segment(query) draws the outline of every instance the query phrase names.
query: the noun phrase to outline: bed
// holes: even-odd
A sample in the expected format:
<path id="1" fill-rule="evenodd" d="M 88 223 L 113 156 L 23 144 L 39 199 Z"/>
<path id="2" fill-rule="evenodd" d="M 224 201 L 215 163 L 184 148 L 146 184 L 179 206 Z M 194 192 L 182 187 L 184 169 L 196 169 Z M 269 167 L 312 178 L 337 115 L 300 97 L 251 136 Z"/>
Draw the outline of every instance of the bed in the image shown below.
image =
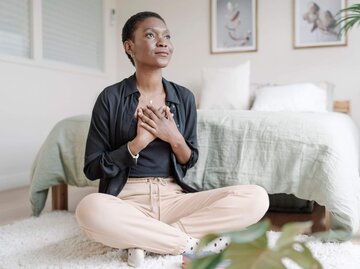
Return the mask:
<path id="1" fill-rule="evenodd" d="M 250 83 L 250 62 L 246 62 L 230 68 L 205 68 L 202 73 L 202 86 L 198 102 L 198 129 L 199 159 L 195 167 L 189 170 L 185 178 L 193 188 L 204 190 L 238 184 L 257 184 L 268 190 L 270 201 L 270 209 L 266 216 L 271 218 L 273 224 L 278 227 L 289 221 L 301 221 L 309 219 L 313 221 L 312 232 L 326 229 L 345 231 L 348 238 L 353 233 L 358 231 L 360 216 L 359 143 L 357 128 L 349 115 L 349 102 L 333 102 L 334 85 L 328 82 L 283 84 L 279 85 L 267 83 L 256 84 Z M 52 188 L 53 209 L 67 209 L 67 186 L 96 186 L 99 182 L 87 180 L 82 170 L 84 158 L 85 143 L 90 121 L 90 115 L 80 115 L 65 119 L 57 123 L 38 152 L 32 168 L 30 197 L 33 215 L 39 215 L 44 207 L 48 192 Z M 331 233 L 334 239 L 345 239 L 336 237 L 341 233 Z"/>
<path id="2" fill-rule="evenodd" d="M 272 195 L 292 195 L 304 203 L 300 206 L 308 205 L 317 212 L 313 220 L 320 229 L 342 230 L 352 234 L 358 230 L 360 217 L 360 185 L 358 165 L 359 161 L 358 150 L 358 136 L 355 124 L 347 114 L 335 112 L 318 113 L 310 112 L 272 112 L 233 110 L 213 110 L 199 109 L 198 114 L 198 137 L 200 157 L 196 166 L 188 171 L 185 179 L 196 189 L 208 189 L 237 184 L 257 184 L 263 187 Z M 82 171 L 86 137 L 90 121 L 90 115 L 79 115 L 62 120 L 56 124 L 39 151 L 32 167 L 30 197 L 33 215 L 38 216 L 44 207 L 49 189 L 53 188 L 55 208 L 66 208 L 66 186 L 96 186 L 99 182 L 87 180 Z M 304 219 L 304 214 L 298 214 L 299 220 Z"/>

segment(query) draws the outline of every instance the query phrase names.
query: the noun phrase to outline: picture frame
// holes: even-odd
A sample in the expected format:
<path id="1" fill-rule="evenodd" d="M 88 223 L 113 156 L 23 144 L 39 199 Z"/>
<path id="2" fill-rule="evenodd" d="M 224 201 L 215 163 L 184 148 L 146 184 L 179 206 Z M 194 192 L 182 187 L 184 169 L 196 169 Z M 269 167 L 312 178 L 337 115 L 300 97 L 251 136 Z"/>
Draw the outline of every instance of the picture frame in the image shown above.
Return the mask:
<path id="1" fill-rule="evenodd" d="M 347 7 L 347 0 L 293 0 L 293 48 L 312 48 L 319 47 L 342 46 L 347 46 L 347 35 L 340 33 L 341 25 L 336 25 L 336 21 L 340 18 L 338 14 L 339 11 Z M 342 13 L 341 16 L 345 16 Z"/>
<path id="2" fill-rule="evenodd" d="M 211 0 L 211 53 L 240 52 L 246 52 L 257 51 L 257 0 Z"/>

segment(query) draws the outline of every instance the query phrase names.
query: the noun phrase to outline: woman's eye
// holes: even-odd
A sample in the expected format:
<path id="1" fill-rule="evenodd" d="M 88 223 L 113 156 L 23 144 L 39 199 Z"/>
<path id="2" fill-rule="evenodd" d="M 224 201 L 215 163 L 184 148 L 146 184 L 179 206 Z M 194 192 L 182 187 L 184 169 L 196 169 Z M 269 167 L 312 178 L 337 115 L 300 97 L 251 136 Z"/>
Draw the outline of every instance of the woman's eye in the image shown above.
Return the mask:
<path id="1" fill-rule="evenodd" d="M 153 38 L 154 36 L 154 34 L 152 33 L 147 33 L 146 36 L 148 38 Z"/>
<path id="2" fill-rule="evenodd" d="M 171 36 L 170 35 L 166 35 L 165 38 L 167 39 L 171 39 Z"/>

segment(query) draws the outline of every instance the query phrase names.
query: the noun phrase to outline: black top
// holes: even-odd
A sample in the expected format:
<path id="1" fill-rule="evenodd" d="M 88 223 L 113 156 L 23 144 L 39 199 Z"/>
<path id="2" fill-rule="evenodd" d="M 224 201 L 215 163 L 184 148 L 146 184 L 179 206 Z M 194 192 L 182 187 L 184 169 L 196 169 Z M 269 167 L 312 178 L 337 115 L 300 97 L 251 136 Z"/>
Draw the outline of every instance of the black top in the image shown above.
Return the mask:
<path id="1" fill-rule="evenodd" d="M 127 148 L 127 142 L 133 139 L 136 135 L 136 121 L 133 121 L 140 94 L 136 86 L 136 79 L 135 74 L 120 82 L 105 88 L 98 97 L 94 106 L 88 135 L 86 143 L 84 173 L 91 180 L 100 179 L 99 192 L 111 194 L 117 196 L 125 184 L 129 175 L 130 168 L 137 165 L 136 159 L 133 159 Z M 170 162 L 172 174 L 176 181 L 185 191 L 192 192 L 196 191 L 186 184 L 183 180 L 187 170 L 195 164 L 198 158 L 197 139 L 197 117 L 195 101 L 193 94 L 186 88 L 163 79 L 163 83 L 166 94 L 166 104 L 174 115 L 174 119 L 179 130 L 191 150 L 191 155 L 187 164 L 183 165 L 177 162 L 175 154 L 171 151 L 170 156 Z"/>
<path id="2" fill-rule="evenodd" d="M 171 171 L 170 160 L 171 147 L 170 144 L 160 139 L 156 139 L 148 144 L 146 148 L 145 148 L 139 153 L 139 157 L 137 161 L 137 165 L 130 168 L 129 177 L 168 177 L 172 175 Z"/>

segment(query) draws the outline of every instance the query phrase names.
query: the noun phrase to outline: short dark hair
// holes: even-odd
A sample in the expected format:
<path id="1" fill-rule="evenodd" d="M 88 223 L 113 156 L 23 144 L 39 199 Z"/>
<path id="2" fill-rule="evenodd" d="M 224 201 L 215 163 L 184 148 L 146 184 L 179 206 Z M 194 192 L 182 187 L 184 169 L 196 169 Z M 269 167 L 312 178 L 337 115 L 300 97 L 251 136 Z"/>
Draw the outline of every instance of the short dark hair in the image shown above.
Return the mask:
<path id="1" fill-rule="evenodd" d="M 165 23 L 164 19 L 158 14 L 154 12 L 148 11 L 143 11 L 145 12 L 140 12 L 130 17 L 126 22 L 123 27 L 122 32 L 122 43 L 124 44 L 125 41 L 129 40 L 133 40 L 134 36 L 133 35 L 137 27 L 138 23 L 143 21 L 148 18 L 153 17 L 157 18 L 161 20 Z M 133 65 L 135 65 L 135 64 L 131 56 L 125 51 L 125 52 Z"/>

